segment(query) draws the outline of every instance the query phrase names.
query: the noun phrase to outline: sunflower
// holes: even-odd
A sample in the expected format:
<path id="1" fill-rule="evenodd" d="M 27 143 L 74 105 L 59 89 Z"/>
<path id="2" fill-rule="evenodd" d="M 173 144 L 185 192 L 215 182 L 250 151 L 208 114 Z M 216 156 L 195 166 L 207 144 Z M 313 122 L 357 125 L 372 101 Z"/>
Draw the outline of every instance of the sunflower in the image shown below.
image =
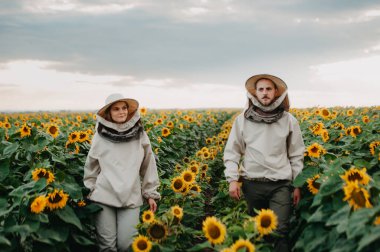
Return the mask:
<path id="1" fill-rule="evenodd" d="M 357 181 L 359 184 L 366 185 L 368 184 L 370 180 L 370 176 L 366 173 L 366 168 L 362 168 L 361 170 L 357 169 L 359 168 L 353 167 L 346 171 L 344 175 L 341 176 L 342 179 L 347 183 L 351 183 Z"/>
<path id="2" fill-rule="evenodd" d="M 213 139 L 211 138 L 207 138 L 206 141 L 207 146 L 208 145 L 212 143 L 213 141 Z"/>
<path id="3" fill-rule="evenodd" d="M 20 134 L 22 138 L 28 136 L 32 135 L 31 134 L 31 128 L 25 124 L 20 128 L 19 132 L 20 130 Z"/>
<path id="4" fill-rule="evenodd" d="M 271 233 L 277 228 L 278 222 L 276 214 L 270 209 L 262 209 L 258 214 L 258 215 L 254 217 L 257 230 L 258 230 L 261 235 L 267 235 Z"/>
<path id="5" fill-rule="evenodd" d="M 173 179 L 171 184 L 171 188 L 172 188 L 174 192 L 178 193 L 182 191 L 185 187 L 186 186 L 186 182 L 184 181 L 182 177 L 176 177 L 174 178 Z"/>
<path id="6" fill-rule="evenodd" d="M 77 205 L 80 207 L 83 207 L 87 205 L 85 201 L 83 200 L 79 200 L 81 201 L 78 201 Z"/>
<path id="7" fill-rule="evenodd" d="M 189 168 L 194 174 L 198 174 L 199 170 L 199 168 L 197 164 L 194 164 L 189 167 Z"/>
<path id="8" fill-rule="evenodd" d="M 148 238 L 146 236 L 140 235 L 133 240 L 132 247 L 134 252 L 147 252 L 151 250 L 152 249 L 152 245 Z"/>
<path id="9" fill-rule="evenodd" d="M 370 121 L 370 120 L 368 116 L 364 116 L 363 115 L 362 120 L 364 123 L 369 123 Z"/>
<path id="10" fill-rule="evenodd" d="M 347 116 L 353 116 L 354 114 L 354 110 L 350 109 L 346 111 Z"/>
<path id="11" fill-rule="evenodd" d="M 342 123 L 338 122 L 336 122 L 330 127 L 337 129 L 344 130 L 345 128 L 345 127 Z"/>
<path id="12" fill-rule="evenodd" d="M 168 233 L 168 229 L 166 225 L 158 221 L 155 221 L 151 223 L 147 231 L 148 234 L 153 241 L 157 242 L 161 242 L 161 241 L 166 239 Z"/>
<path id="13" fill-rule="evenodd" d="M 189 189 L 190 191 L 200 193 L 201 191 L 201 187 L 197 184 L 192 184 Z"/>
<path id="14" fill-rule="evenodd" d="M 34 181 L 38 181 L 40 178 L 44 178 L 46 179 L 46 183 L 49 184 L 55 180 L 54 174 L 49 171 L 48 171 L 44 168 L 37 168 L 32 171 L 32 177 Z"/>
<path id="15" fill-rule="evenodd" d="M 150 210 L 145 210 L 147 211 L 144 211 L 142 215 L 142 219 L 144 223 L 152 223 L 155 219 L 154 213 Z"/>
<path id="16" fill-rule="evenodd" d="M 375 142 L 371 142 L 369 146 L 371 155 L 375 156 L 373 155 L 375 155 L 375 151 L 378 146 L 380 146 L 380 141 L 373 141 Z"/>
<path id="17" fill-rule="evenodd" d="M 186 170 L 182 172 L 181 175 L 184 181 L 189 184 L 193 183 L 195 180 L 195 174 L 190 170 Z"/>
<path id="18" fill-rule="evenodd" d="M 372 206 L 370 202 L 369 201 L 369 195 L 368 191 L 364 188 L 359 186 L 359 182 L 354 182 L 346 185 L 343 189 L 345 194 L 345 199 L 344 197 L 343 201 L 348 201 L 349 205 L 355 210 L 365 207 L 366 208 L 371 208 Z"/>
<path id="19" fill-rule="evenodd" d="M 202 164 L 200 169 L 201 169 L 202 172 L 206 172 L 208 169 L 208 164 Z"/>
<path id="20" fill-rule="evenodd" d="M 310 192 L 314 195 L 318 193 L 319 189 L 321 184 L 320 183 L 315 180 L 317 180 L 321 177 L 320 176 L 319 174 L 315 175 L 314 177 L 307 179 L 308 188 Z"/>
<path id="21" fill-rule="evenodd" d="M 79 137 L 78 142 L 82 143 L 83 142 L 91 140 L 89 138 L 89 136 L 87 132 L 88 131 L 79 131 L 81 132 L 77 132 L 79 133 Z"/>
<path id="22" fill-rule="evenodd" d="M 65 207 L 68 200 L 69 195 L 63 192 L 63 190 L 58 191 L 58 189 L 55 189 L 53 192 L 49 193 L 46 197 L 46 202 L 47 206 L 50 210 L 59 209 L 57 208 L 61 209 Z"/>
<path id="23" fill-rule="evenodd" d="M 175 167 L 175 171 L 180 172 L 182 168 L 183 167 L 179 164 L 176 164 Z"/>
<path id="24" fill-rule="evenodd" d="M 307 148 L 308 156 L 318 158 L 322 155 L 320 154 L 325 154 L 326 152 L 326 151 L 322 146 L 317 143 L 314 143 L 308 147 Z"/>
<path id="25" fill-rule="evenodd" d="M 362 131 L 361 127 L 359 126 L 352 126 L 351 128 L 350 135 L 355 138 L 356 138 L 357 134 L 358 136 Z"/>
<path id="26" fill-rule="evenodd" d="M 315 136 L 316 135 L 320 135 L 325 128 L 324 124 L 321 122 L 319 122 L 315 124 L 309 127 L 309 128 Z"/>
<path id="27" fill-rule="evenodd" d="M 54 138 L 56 138 L 59 134 L 59 129 L 57 125 L 53 124 L 53 125 L 48 126 L 46 132 Z"/>
<path id="28" fill-rule="evenodd" d="M 236 252 L 242 251 L 249 252 L 253 252 L 255 251 L 255 247 L 249 240 L 239 239 L 231 246 L 231 251 Z"/>
<path id="29" fill-rule="evenodd" d="M 8 122 L 4 122 L 4 128 L 9 129 L 12 127 L 10 123 Z"/>
<path id="30" fill-rule="evenodd" d="M 174 127 L 174 123 L 172 121 L 168 121 L 170 122 L 167 122 L 166 126 L 167 126 L 171 129 L 175 128 Z"/>
<path id="31" fill-rule="evenodd" d="M 38 196 L 38 197 L 34 199 L 30 207 L 31 208 L 31 212 L 38 214 L 44 211 L 44 210 L 46 206 L 46 197 L 44 196 Z"/>
<path id="32" fill-rule="evenodd" d="M 183 162 L 187 164 L 190 163 L 190 158 L 186 157 L 184 157 L 183 160 Z"/>
<path id="33" fill-rule="evenodd" d="M 139 109 L 141 115 L 144 116 L 147 114 L 147 108 L 143 107 L 141 109 L 140 107 L 140 111 Z"/>
<path id="34" fill-rule="evenodd" d="M 210 152 L 206 151 L 202 153 L 202 159 L 209 159 L 211 156 Z"/>
<path id="35" fill-rule="evenodd" d="M 380 225 L 380 216 L 377 216 L 374 221 L 374 225 Z"/>
<path id="36" fill-rule="evenodd" d="M 177 205 L 176 205 L 172 207 L 171 208 L 171 212 L 173 216 L 179 220 L 181 220 L 183 216 L 183 209 Z"/>
<path id="37" fill-rule="evenodd" d="M 78 141 L 79 139 L 79 132 L 75 131 L 70 133 L 68 139 L 69 137 L 68 141 L 71 143 L 74 143 Z"/>
<path id="38" fill-rule="evenodd" d="M 221 244 L 225 240 L 226 234 L 226 228 L 224 224 L 217 219 L 217 218 L 213 216 L 212 217 L 208 216 L 203 222 L 203 224 L 202 229 L 206 237 L 210 243 L 215 244 Z"/>
<path id="39" fill-rule="evenodd" d="M 321 135 L 323 142 L 327 142 L 329 139 L 329 135 L 327 130 L 323 130 L 321 134 Z"/>
<path id="40" fill-rule="evenodd" d="M 165 127 L 163 128 L 162 129 L 162 137 L 166 137 L 170 135 L 171 134 L 170 129 L 169 129 Z"/>
<path id="41" fill-rule="evenodd" d="M 325 108 L 324 107 L 321 111 L 320 116 L 325 119 L 329 119 L 329 118 L 331 114 L 329 110 Z"/>

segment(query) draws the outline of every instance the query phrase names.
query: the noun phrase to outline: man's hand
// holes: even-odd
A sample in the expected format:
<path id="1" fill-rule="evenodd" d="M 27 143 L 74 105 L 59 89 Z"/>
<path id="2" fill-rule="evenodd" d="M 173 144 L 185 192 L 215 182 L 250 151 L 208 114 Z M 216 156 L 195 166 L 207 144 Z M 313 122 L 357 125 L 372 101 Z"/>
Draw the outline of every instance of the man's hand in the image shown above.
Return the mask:
<path id="1" fill-rule="evenodd" d="M 154 199 L 150 198 L 149 197 L 148 201 L 150 208 L 151 211 L 154 212 L 157 210 L 157 204 Z"/>
<path id="2" fill-rule="evenodd" d="M 295 188 L 293 194 L 293 203 L 296 207 L 298 204 L 301 199 L 301 193 L 300 188 Z"/>
<path id="3" fill-rule="evenodd" d="M 230 181 L 229 188 L 229 193 L 230 197 L 232 197 L 234 199 L 239 200 L 241 195 L 241 193 L 240 186 L 238 181 L 232 181 L 231 183 Z"/>

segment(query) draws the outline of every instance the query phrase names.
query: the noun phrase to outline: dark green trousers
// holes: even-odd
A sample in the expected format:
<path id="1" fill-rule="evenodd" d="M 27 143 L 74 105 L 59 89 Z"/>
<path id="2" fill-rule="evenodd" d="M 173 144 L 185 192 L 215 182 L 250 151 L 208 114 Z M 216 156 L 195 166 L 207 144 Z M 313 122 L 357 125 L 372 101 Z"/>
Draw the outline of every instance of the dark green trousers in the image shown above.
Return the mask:
<path id="1" fill-rule="evenodd" d="M 286 180 L 274 181 L 255 181 L 243 179 L 242 190 L 248 205 L 248 214 L 252 216 L 256 215 L 254 209 L 260 210 L 263 209 L 272 209 L 277 216 L 278 220 L 278 226 L 275 232 L 280 235 L 274 239 L 274 251 L 283 252 L 290 251 L 288 237 L 290 216 L 292 209 L 292 203 L 291 196 L 293 189 L 290 181 Z"/>

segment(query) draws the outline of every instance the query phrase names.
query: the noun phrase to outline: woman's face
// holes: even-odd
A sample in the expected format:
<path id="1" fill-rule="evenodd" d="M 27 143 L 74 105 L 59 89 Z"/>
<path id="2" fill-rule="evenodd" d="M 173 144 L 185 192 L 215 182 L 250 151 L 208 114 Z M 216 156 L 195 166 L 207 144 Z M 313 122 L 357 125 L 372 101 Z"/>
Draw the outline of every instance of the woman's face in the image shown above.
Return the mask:
<path id="1" fill-rule="evenodd" d="M 128 114 L 128 107 L 126 103 L 122 101 L 114 103 L 111 107 L 110 110 L 111 119 L 116 123 L 122 123 L 126 122 Z"/>

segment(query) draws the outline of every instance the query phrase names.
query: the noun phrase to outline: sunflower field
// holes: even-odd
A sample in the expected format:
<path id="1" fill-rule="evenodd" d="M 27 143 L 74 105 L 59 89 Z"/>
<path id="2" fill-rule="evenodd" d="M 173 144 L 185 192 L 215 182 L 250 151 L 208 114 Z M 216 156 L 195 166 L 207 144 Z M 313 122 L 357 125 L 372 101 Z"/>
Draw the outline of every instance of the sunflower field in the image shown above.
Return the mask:
<path id="1" fill-rule="evenodd" d="M 254 218 L 247 215 L 245 200 L 235 201 L 228 196 L 228 184 L 224 179 L 223 150 L 235 117 L 242 111 L 235 110 L 183 110 L 149 111 L 145 108 L 141 108 L 142 121 L 150 139 L 156 157 L 161 185 L 159 189 L 162 198 L 158 203 L 158 210 L 154 213 L 149 210 L 146 203 L 141 209 L 141 220 L 130 251 L 273 251 L 269 239 L 276 236 L 277 216 L 269 209 L 261 209 Z M 95 115 L 91 113 L 43 113 L 0 114 L 0 251 L 97 251 L 93 216 L 102 209 L 86 200 L 88 192 L 83 183 L 83 168 L 95 129 Z M 380 246 L 380 107 L 356 108 L 328 108 L 292 109 L 291 113 L 297 118 L 300 124 L 306 148 L 303 170 L 294 182 L 294 186 L 301 188 L 302 198 L 291 219 L 290 240 L 293 251 L 373 251 Z"/>

